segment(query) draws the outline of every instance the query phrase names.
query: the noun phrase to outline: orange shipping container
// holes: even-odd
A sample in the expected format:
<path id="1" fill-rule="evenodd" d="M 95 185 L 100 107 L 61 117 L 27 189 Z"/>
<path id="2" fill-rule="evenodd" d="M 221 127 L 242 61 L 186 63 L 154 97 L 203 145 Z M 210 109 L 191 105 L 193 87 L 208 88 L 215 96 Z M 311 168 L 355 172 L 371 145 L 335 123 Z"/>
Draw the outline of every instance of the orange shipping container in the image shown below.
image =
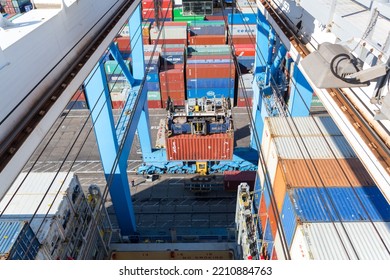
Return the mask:
<path id="1" fill-rule="evenodd" d="M 315 159 L 311 161 L 302 159 L 296 160 L 279 160 L 274 179 L 273 180 L 273 190 L 278 208 L 281 212 L 287 187 L 291 188 L 298 187 L 345 187 L 350 186 L 354 187 L 371 186 L 375 186 L 375 183 L 362 164 L 359 159 L 353 158 L 349 158 L 347 159 Z"/>
<path id="2" fill-rule="evenodd" d="M 261 196 L 261 197 L 259 209 L 259 215 L 261 223 L 261 227 L 263 231 L 264 231 L 266 223 L 267 217 L 267 211 L 265 199 L 264 195 Z"/>
<path id="3" fill-rule="evenodd" d="M 233 145 L 234 133 L 219 133 L 221 134 L 200 135 L 184 134 L 166 137 L 167 160 L 186 160 L 190 161 L 213 160 L 231 160 L 233 155 Z"/>

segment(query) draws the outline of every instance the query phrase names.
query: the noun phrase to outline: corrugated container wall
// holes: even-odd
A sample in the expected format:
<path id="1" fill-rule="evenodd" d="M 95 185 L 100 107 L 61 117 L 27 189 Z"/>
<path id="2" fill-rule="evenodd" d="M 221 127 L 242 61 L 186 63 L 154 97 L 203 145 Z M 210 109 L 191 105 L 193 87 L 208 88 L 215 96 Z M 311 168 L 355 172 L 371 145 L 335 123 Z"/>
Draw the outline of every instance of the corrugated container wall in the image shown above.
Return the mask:
<path id="1" fill-rule="evenodd" d="M 234 137 L 233 133 L 222 133 L 218 134 L 202 135 L 203 136 L 188 134 L 184 134 L 168 137 L 166 139 L 167 160 L 186 160 L 190 161 L 209 160 L 231 160 L 233 155 L 233 141 Z"/>
<path id="2" fill-rule="evenodd" d="M 15 221 L 4 219 L 0 219 L 0 260 L 33 260 L 36 258 L 39 248 L 40 244 L 37 239 L 34 233 L 29 225 L 27 221 Z"/>

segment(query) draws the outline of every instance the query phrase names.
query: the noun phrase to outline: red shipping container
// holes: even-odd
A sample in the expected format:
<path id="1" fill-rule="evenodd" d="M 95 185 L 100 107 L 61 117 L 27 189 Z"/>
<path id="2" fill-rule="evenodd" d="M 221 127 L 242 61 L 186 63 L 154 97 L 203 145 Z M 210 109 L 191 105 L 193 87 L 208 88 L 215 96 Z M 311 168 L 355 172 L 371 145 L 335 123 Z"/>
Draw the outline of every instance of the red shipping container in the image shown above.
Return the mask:
<path id="1" fill-rule="evenodd" d="M 259 215 L 261 223 L 261 227 L 263 231 L 264 231 L 266 223 L 267 217 L 267 211 L 265 199 L 264 195 L 261 195 L 259 210 Z"/>
<path id="2" fill-rule="evenodd" d="M 245 98 L 238 98 L 237 101 L 237 107 L 246 107 L 247 105 L 246 99 Z M 252 106 L 252 98 L 248 98 L 247 101 L 248 99 L 248 106 Z"/>
<path id="3" fill-rule="evenodd" d="M 255 45 L 253 44 L 235 44 L 234 47 L 236 56 L 254 56 L 256 55 L 255 50 Z"/>
<path id="4" fill-rule="evenodd" d="M 253 190 L 256 177 L 256 171 L 226 171 L 222 174 L 224 174 L 224 187 L 225 191 L 232 191 L 237 192 L 237 189 L 240 184 L 246 182 L 250 187 L 251 192 Z"/>
<path id="5" fill-rule="evenodd" d="M 222 45 L 226 44 L 226 36 L 224 35 L 196 35 L 198 36 L 193 36 L 189 37 L 189 44 L 192 45 Z"/>
<path id="6" fill-rule="evenodd" d="M 163 18 L 169 19 L 167 18 L 171 19 L 172 17 L 172 8 L 168 8 L 170 9 L 160 9 L 158 14 L 160 19 L 165 19 Z M 142 18 L 145 19 L 155 19 L 155 10 L 154 8 L 152 9 L 143 9 L 142 12 Z M 167 22 L 164 22 L 164 26 L 166 23 Z"/>
<path id="7" fill-rule="evenodd" d="M 143 37 L 143 44 L 145 45 L 149 45 L 150 43 L 150 39 L 148 38 Z"/>
<path id="8" fill-rule="evenodd" d="M 239 44 L 254 44 L 256 41 L 257 40 L 253 37 L 245 35 L 236 35 L 231 37 L 233 38 L 232 40 L 234 45 Z M 228 42 L 230 43 L 231 41 L 229 37 L 228 38 Z"/>
<path id="9" fill-rule="evenodd" d="M 154 0 L 143 0 L 142 3 L 142 8 L 145 9 L 154 9 L 155 5 L 154 4 Z M 158 2 L 161 8 L 172 8 L 173 4 L 171 4 L 171 0 L 163 0 Z"/>
<path id="10" fill-rule="evenodd" d="M 231 160 L 233 156 L 233 145 L 234 133 L 219 133 L 221 134 L 200 135 L 184 134 L 166 137 L 167 160 L 178 160 L 199 161 L 203 160 L 207 161 L 212 160 Z"/>
<path id="11" fill-rule="evenodd" d="M 166 70 L 162 70 L 159 74 L 160 82 L 168 83 L 169 82 L 183 82 L 184 84 L 184 65 L 182 65 L 182 67 Z"/>
<path id="12" fill-rule="evenodd" d="M 86 101 L 84 92 L 83 91 L 79 89 L 80 90 L 77 90 L 75 94 L 73 96 L 71 100 L 72 101 Z"/>
<path id="13" fill-rule="evenodd" d="M 165 83 L 167 82 L 161 82 L 160 80 L 160 90 L 163 91 L 167 92 L 172 91 L 183 91 L 183 93 L 185 89 L 185 85 L 183 81 L 181 82 L 171 82 Z"/>
<path id="14" fill-rule="evenodd" d="M 162 108 L 162 102 L 159 100 L 149 100 L 147 101 L 148 103 L 148 108 L 152 108 L 150 109 L 157 108 Z"/>
<path id="15" fill-rule="evenodd" d="M 169 97 L 173 100 L 185 100 L 185 91 L 183 90 L 177 90 L 175 91 L 171 90 L 167 91 L 161 90 L 161 99 L 165 102 L 168 98 Z"/>
<path id="16" fill-rule="evenodd" d="M 125 101 L 113 101 L 111 102 L 112 104 L 112 109 L 122 109 L 124 107 L 125 103 Z"/>
<path id="17" fill-rule="evenodd" d="M 210 21 L 217 20 L 217 21 L 226 19 L 223 17 L 225 16 L 219 15 L 206 15 L 205 18 L 205 20 Z"/>
<path id="18" fill-rule="evenodd" d="M 171 100 L 175 106 L 183 106 L 185 105 L 185 101 L 184 99 L 178 100 L 180 99 L 173 99 L 175 100 Z M 167 104 L 167 100 L 164 100 L 162 103 L 163 108 L 166 108 Z"/>
<path id="19" fill-rule="evenodd" d="M 131 49 L 130 44 L 130 38 L 128 37 L 117 37 L 116 39 L 115 37 L 115 42 L 117 42 L 117 45 L 120 52 L 130 52 Z"/>
<path id="20" fill-rule="evenodd" d="M 234 64 L 187 64 L 186 71 L 186 79 L 207 78 L 230 78 L 234 79 L 235 77 L 235 69 Z"/>

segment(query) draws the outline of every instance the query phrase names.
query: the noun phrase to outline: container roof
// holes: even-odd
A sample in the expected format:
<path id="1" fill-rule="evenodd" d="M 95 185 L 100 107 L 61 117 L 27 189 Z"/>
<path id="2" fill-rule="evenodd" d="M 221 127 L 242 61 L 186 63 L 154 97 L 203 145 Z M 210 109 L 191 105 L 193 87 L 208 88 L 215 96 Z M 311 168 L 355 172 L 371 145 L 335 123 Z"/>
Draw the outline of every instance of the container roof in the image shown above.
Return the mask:
<path id="1" fill-rule="evenodd" d="M 352 223 L 306 223 L 301 226 L 303 234 L 304 246 L 308 250 L 311 257 L 316 260 L 346 260 L 350 259 L 371 260 L 390 260 L 390 255 L 387 248 L 390 248 L 390 223 L 378 222 L 374 223 L 360 222 L 354 222 Z"/>

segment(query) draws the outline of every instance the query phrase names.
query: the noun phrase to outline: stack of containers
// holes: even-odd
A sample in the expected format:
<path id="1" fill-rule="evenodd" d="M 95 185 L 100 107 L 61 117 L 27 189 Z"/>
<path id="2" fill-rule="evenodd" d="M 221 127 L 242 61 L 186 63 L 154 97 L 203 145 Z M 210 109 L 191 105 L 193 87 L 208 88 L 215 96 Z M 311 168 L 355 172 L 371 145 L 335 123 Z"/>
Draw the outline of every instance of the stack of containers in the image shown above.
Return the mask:
<path id="1" fill-rule="evenodd" d="M 173 8 L 173 0 L 161 0 L 157 3 L 159 3 L 158 14 L 159 19 L 172 20 L 173 14 L 172 12 Z M 154 21 L 155 17 L 155 13 L 156 9 L 155 4 L 155 0 L 142 0 L 142 18 L 147 21 Z"/>
<path id="2" fill-rule="evenodd" d="M 250 73 L 246 74 L 241 75 L 238 81 L 237 96 L 237 107 L 242 107 L 251 106 L 252 104 L 253 94 L 253 90 L 252 85 L 254 76 Z"/>
<path id="3" fill-rule="evenodd" d="M 247 73 L 253 69 L 255 58 L 256 19 L 257 17 L 253 14 L 235 13 L 233 14 L 228 14 L 228 21 L 230 33 L 229 39 L 232 39 L 234 46 L 236 56 L 242 73 Z"/>
<path id="4" fill-rule="evenodd" d="M 225 23 L 222 19 L 222 21 L 196 21 L 189 23 L 188 32 L 188 41 L 190 45 L 222 45 L 226 44 L 226 32 Z"/>
<path id="5" fill-rule="evenodd" d="M 5 12 L 10 15 L 23 13 L 31 10 L 32 9 L 32 5 L 30 0 L 3 0 L 1 1 L 0 2 L 1 6 L 3 7 Z"/>
<path id="6" fill-rule="evenodd" d="M 166 107 L 167 103 L 168 97 L 172 100 L 174 105 L 179 106 L 184 106 L 185 102 L 185 44 L 167 44 L 162 46 L 162 49 L 160 55 L 160 84 L 162 104 L 163 107 Z"/>
<path id="7" fill-rule="evenodd" d="M 368 214 L 372 221 L 379 223 L 377 228 L 385 228 L 385 222 L 390 222 L 390 208 L 366 170 L 333 121 L 330 117 L 300 117 L 290 118 L 277 117 L 266 118 L 262 141 L 262 149 L 264 153 L 264 158 L 268 171 L 270 183 L 266 182 L 261 167 L 259 167 L 258 181 L 255 185 L 255 192 L 261 192 L 260 200 L 257 204 L 262 228 L 265 234 L 264 243 L 269 258 L 283 258 L 281 233 L 278 229 L 277 224 L 280 219 L 290 253 L 293 258 L 308 259 L 343 259 L 348 257 L 357 258 L 348 246 L 347 251 L 338 248 L 343 241 L 337 240 L 334 224 L 339 229 L 348 222 L 347 234 L 352 237 L 352 246 L 357 248 L 362 245 L 355 243 L 359 229 L 370 235 L 364 242 L 377 246 L 377 238 L 372 236 L 367 228 L 369 221 Z M 359 257 L 364 258 L 373 257 L 362 250 Z M 271 204 L 271 189 L 275 200 L 275 208 Z M 382 247 L 378 252 L 377 257 L 383 258 Z M 324 249 L 328 246 L 333 246 L 333 249 L 325 250 L 320 249 L 321 245 Z M 327 235 L 328 241 L 318 241 Z M 390 236 L 388 229 L 386 234 Z"/>
<path id="8" fill-rule="evenodd" d="M 113 40 L 117 43 L 117 47 L 124 57 L 128 57 L 130 55 L 131 51 L 129 27 L 127 23 L 126 25 L 123 26 L 123 27 L 116 38 Z M 142 22 L 142 34 L 143 44 L 146 45 L 150 44 L 150 36 L 151 22 Z"/>
<path id="9" fill-rule="evenodd" d="M 230 37 L 228 37 L 229 43 L 231 39 L 234 45 L 239 44 L 254 44 L 256 40 L 256 34 L 257 30 L 256 23 L 257 22 L 256 15 L 252 13 L 247 14 L 241 13 L 234 13 L 232 14 L 228 14 L 228 22 L 230 34 Z"/>
<path id="10" fill-rule="evenodd" d="M 165 45 L 166 44 L 183 44 L 187 45 L 187 22 L 164 22 L 162 27 L 160 27 L 161 31 L 157 28 L 155 24 L 151 26 L 150 35 L 151 43 L 152 45 L 157 44 Z"/>
<path id="11" fill-rule="evenodd" d="M 160 64 L 160 60 L 159 56 L 161 51 L 161 46 L 154 47 L 154 45 L 145 45 L 144 48 L 145 68 L 146 80 L 143 88 L 147 91 L 148 108 L 162 108 L 161 100 L 160 85 L 159 72 Z"/>
<path id="12" fill-rule="evenodd" d="M 231 48 L 227 45 L 198 45 L 188 47 L 187 58 L 186 76 L 187 82 L 187 99 L 216 98 L 230 98 L 232 105 L 234 100 L 235 80 L 236 73 L 233 60 L 231 54 Z"/>
<path id="13" fill-rule="evenodd" d="M 118 63 L 114 60 L 108 60 L 104 62 L 104 67 L 106 75 L 107 82 L 108 88 L 110 92 L 112 107 L 114 109 L 118 109 L 123 108 L 127 98 L 127 93 L 130 85 L 126 78 L 123 74 L 122 70 Z M 125 61 L 125 63 L 130 71 L 130 61 Z"/>

